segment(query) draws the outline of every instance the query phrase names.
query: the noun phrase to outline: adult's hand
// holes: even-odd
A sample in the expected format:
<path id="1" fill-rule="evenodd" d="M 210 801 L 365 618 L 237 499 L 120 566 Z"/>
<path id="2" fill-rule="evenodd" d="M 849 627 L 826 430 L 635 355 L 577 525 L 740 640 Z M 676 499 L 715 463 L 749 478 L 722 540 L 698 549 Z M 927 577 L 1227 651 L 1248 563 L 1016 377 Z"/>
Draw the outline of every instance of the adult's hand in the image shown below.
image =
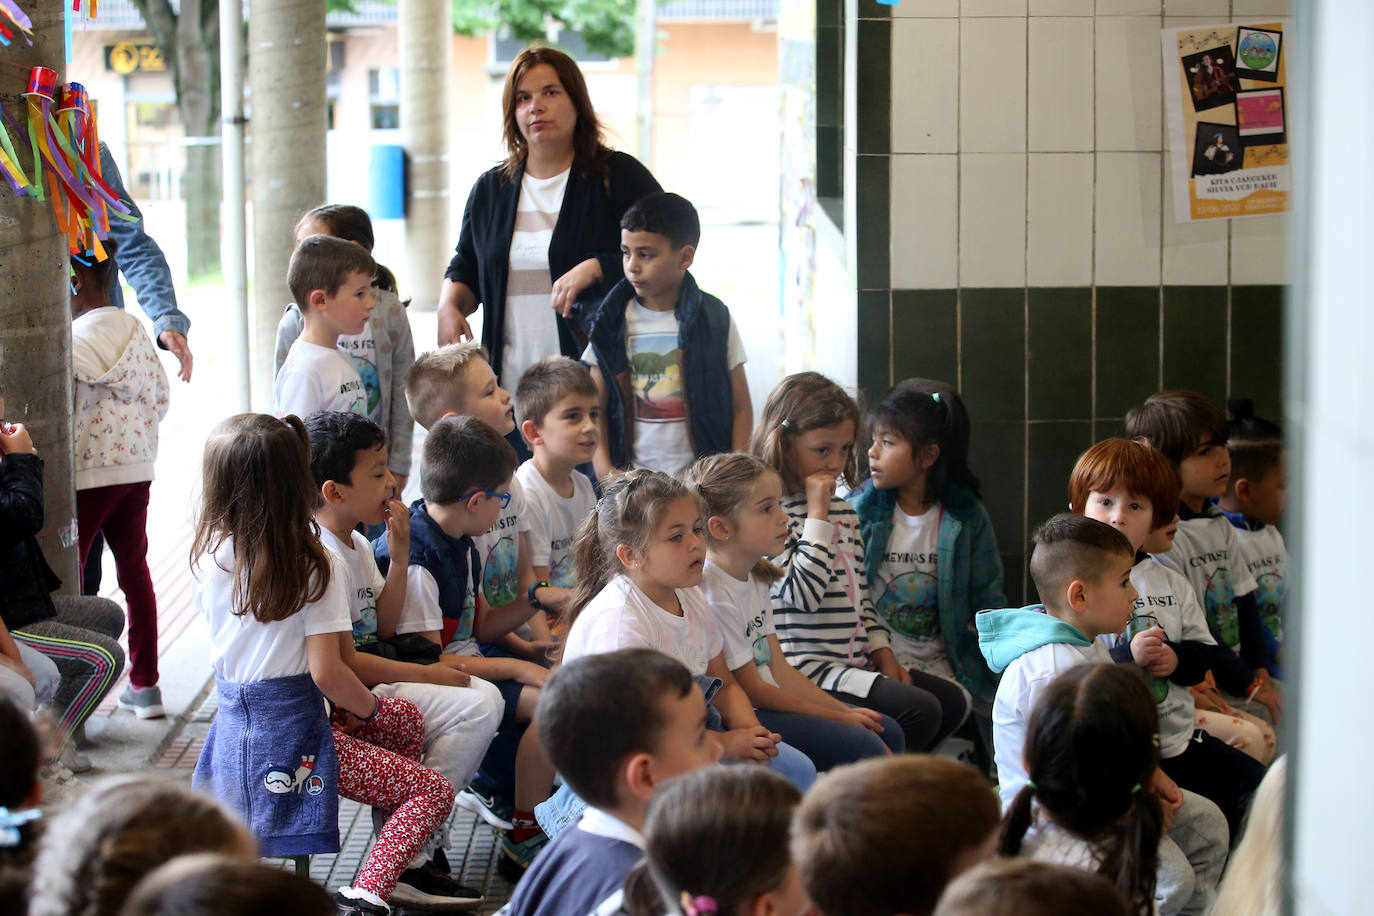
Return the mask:
<path id="1" fill-rule="evenodd" d="M 476 296 L 466 284 L 446 278 L 443 283 L 437 308 L 438 322 L 438 344 L 441 346 L 473 339 L 474 335 L 466 317 L 477 307 Z"/>
<path id="2" fill-rule="evenodd" d="M 164 347 L 176 357 L 180 365 L 178 376 L 183 382 L 189 382 L 192 376 L 193 356 L 184 334 L 171 329 L 162 331 L 158 338 Z"/>
<path id="3" fill-rule="evenodd" d="M 552 287 L 552 306 L 564 318 L 570 317 L 578 296 L 583 290 L 602 279 L 602 273 L 599 261 L 595 258 L 590 258 L 581 262 L 555 281 Z"/>

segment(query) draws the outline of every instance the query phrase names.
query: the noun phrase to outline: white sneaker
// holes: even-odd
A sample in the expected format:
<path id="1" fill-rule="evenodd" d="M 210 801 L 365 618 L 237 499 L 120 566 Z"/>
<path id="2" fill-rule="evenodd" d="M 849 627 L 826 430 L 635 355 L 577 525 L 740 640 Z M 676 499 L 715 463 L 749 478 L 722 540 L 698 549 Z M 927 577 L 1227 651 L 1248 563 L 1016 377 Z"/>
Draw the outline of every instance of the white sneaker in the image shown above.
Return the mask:
<path id="1" fill-rule="evenodd" d="M 136 688 L 129 684 L 120 695 L 117 702 L 119 708 L 133 711 L 139 719 L 160 718 L 165 717 L 165 712 L 159 686 L 154 686 L 143 688 Z"/>

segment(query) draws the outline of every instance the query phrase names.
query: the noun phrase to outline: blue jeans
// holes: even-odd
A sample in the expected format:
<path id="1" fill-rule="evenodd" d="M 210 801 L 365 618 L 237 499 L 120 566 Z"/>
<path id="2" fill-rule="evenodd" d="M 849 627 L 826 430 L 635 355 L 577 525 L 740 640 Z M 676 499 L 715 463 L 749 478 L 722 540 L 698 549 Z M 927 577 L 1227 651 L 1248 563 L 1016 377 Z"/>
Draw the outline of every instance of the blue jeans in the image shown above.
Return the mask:
<path id="1" fill-rule="evenodd" d="M 790 744 L 806 755 L 814 763 L 816 770 L 824 772 L 836 766 L 868 758 L 886 756 L 888 752 L 899 753 L 904 750 L 904 737 L 900 726 L 888 716 L 883 717 L 883 732 L 879 734 L 862 727 L 815 716 L 761 709 L 756 711 L 761 724 L 782 736 Z"/>

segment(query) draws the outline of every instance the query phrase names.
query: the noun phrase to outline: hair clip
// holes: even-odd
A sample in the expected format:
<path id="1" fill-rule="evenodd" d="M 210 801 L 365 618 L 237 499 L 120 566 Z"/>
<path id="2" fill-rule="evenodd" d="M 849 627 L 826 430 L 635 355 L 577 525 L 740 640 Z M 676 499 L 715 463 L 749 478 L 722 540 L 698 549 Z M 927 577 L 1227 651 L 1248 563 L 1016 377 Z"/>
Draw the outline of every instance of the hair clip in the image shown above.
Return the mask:
<path id="1" fill-rule="evenodd" d="M 35 808 L 10 810 L 4 807 L 0 807 L 0 847 L 14 847 L 19 845 L 22 840 L 19 828 L 26 823 L 39 819 L 42 815 L 41 809 Z"/>
<path id="2" fill-rule="evenodd" d="M 789 419 L 783 419 L 779 425 L 782 429 L 790 429 L 791 424 Z"/>
<path id="3" fill-rule="evenodd" d="M 1034 791 L 1036 791 L 1038 788 L 1035 782 L 1028 780 L 1024 784 Z"/>
<path id="4" fill-rule="evenodd" d="M 931 392 L 931 396 L 934 402 L 938 404 L 942 403 L 939 391 L 935 392 Z"/>
<path id="5" fill-rule="evenodd" d="M 707 896 L 692 897 L 687 891 L 683 891 L 680 896 L 680 903 L 685 916 L 707 916 L 707 914 L 717 914 L 718 906 L 714 898 Z"/>
<path id="6" fill-rule="evenodd" d="M 1133 795 L 1137 794 L 1141 790 L 1141 785 L 1137 782 L 1130 790 L 1130 794 Z"/>

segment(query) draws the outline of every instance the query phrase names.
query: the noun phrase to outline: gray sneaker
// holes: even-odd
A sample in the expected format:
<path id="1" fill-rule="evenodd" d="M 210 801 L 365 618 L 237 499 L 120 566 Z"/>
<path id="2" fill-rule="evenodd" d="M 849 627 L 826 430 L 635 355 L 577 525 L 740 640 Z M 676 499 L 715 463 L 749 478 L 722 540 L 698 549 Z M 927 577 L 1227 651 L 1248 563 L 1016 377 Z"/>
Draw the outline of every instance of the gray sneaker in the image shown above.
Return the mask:
<path id="1" fill-rule="evenodd" d="M 165 713 L 159 686 L 154 686 L 143 688 L 135 688 L 129 684 L 120 695 L 117 702 L 119 708 L 133 711 L 139 719 L 160 718 L 165 717 Z"/>

